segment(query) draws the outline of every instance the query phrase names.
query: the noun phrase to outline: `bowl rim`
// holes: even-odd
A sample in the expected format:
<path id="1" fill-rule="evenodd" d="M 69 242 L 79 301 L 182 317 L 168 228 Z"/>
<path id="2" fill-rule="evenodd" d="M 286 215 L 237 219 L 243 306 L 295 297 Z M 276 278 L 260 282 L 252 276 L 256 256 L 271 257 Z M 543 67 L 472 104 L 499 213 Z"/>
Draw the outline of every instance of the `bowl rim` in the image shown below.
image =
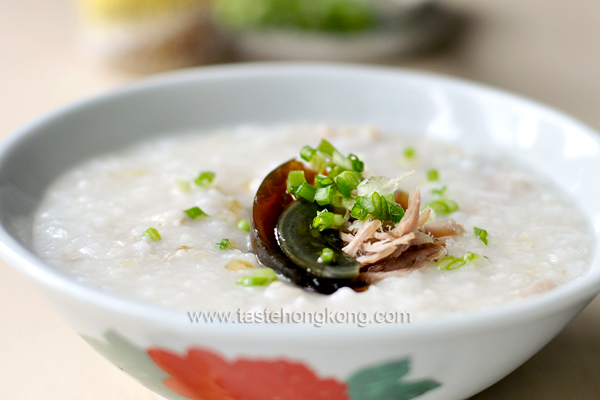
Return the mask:
<path id="1" fill-rule="evenodd" d="M 229 323 L 191 323 L 185 311 L 155 304 L 104 291 L 99 288 L 78 282 L 71 277 L 53 268 L 16 240 L 7 230 L 4 222 L 0 222 L 0 253 L 15 268 L 39 284 L 72 299 L 94 306 L 104 311 L 177 329 L 210 331 L 219 335 L 259 334 L 263 337 L 277 338 L 283 328 L 288 337 L 303 338 L 318 336 L 339 340 L 340 328 L 348 335 L 355 337 L 372 337 L 373 329 L 380 335 L 431 337 L 437 335 L 462 334 L 495 329 L 533 321 L 550 316 L 568 308 L 586 304 L 600 291 L 600 268 L 592 268 L 600 262 L 597 250 L 599 240 L 595 240 L 588 271 L 584 275 L 541 295 L 522 302 L 485 309 L 436 317 L 407 324 L 369 324 L 365 327 L 354 329 L 352 324 L 326 324 L 318 328 L 310 324 L 239 324 L 233 330 Z M 421 82 L 427 81 L 501 99 L 538 112 L 572 126 L 600 145 L 600 133 L 563 112 L 524 97 L 464 79 L 440 74 L 396 67 L 374 66 L 358 64 L 299 62 L 253 62 L 228 65 L 210 66 L 169 72 L 145 78 L 104 93 L 73 102 L 35 119 L 8 136 L 0 144 L 0 169 L 9 154 L 24 141 L 29 140 L 40 134 L 44 125 L 71 113 L 127 94 L 151 90 L 181 81 L 262 77 L 272 75 L 286 76 L 335 73 L 357 74 L 389 79 L 402 75 Z"/>

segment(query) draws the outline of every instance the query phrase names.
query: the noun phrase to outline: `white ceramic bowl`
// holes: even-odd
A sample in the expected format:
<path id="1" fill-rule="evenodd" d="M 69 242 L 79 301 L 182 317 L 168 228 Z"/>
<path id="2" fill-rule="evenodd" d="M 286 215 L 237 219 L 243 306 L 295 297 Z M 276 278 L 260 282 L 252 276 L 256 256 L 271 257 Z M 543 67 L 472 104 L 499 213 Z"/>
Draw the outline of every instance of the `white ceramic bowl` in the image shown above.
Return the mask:
<path id="1" fill-rule="evenodd" d="M 47 266 L 31 249 L 32 214 L 48 184 L 65 169 L 88 158 L 166 132 L 206 129 L 248 123 L 328 122 L 351 125 L 370 123 L 399 132 L 408 132 L 463 144 L 483 152 L 494 150 L 505 151 L 551 179 L 575 198 L 597 233 L 600 228 L 600 197 L 597 173 L 600 169 L 600 141 L 596 132 L 565 115 L 522 98 L 462 81 L 418 72 L 351 66 L 286 64 L 259 64 L 208 68 L 178 72 L 150 79 L 111 93 L 69 106 L 30 124 L 2 143 L 0 154 L 0 250 L 13 265 L 36 282 L 77 331 L 109 359 L 157 393 L 169 399 L 202 398 L 210 391 L 216 398 L 252 399 L 334 399 L 375 400 L 409 399 L 463 399 L 493 384 L 537 352 L 589 303 L 600 290 L 600 264 L 596 253 L 589 272 L 582 278 L 520 304 L 404 325 L 326 325 L 318 329 L 311 325 L 190 323 L 187 314 L 114 295 L 79 283 Z"/>

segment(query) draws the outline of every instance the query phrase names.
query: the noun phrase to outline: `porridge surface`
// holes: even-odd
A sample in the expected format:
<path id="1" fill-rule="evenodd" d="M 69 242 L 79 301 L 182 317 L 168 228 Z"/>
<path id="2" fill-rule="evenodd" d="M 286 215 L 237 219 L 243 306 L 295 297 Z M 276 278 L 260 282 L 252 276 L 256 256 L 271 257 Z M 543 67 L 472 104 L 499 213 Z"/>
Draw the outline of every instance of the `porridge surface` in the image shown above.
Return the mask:
<path id="1" fill-rule="evenodd" d="M 410 312 L 413 320 L 490 307 L 523 300 L 534 292 L 578 278 L 587 271 L 592 244 L 589 228 L 579 211 L 542 178 L 517 166 L 509 159 L 491 159 L 465 154 L 460 148 L 415 137 L 379 132 L 372 128 L 333 128 L 322 126 L 286 126 L 268 128 L 242 127 L 229 131 L 178 136 L 151 141 L 116 153 L 95 158 L 67 172 L 50 187 L 37 213 L 34 223 L 34 246 L 39 255 L 56 268 L 81 282 L 130 297 L 183 310 L 263 310 L 318 311 L 323 309 L 373 312 L 379 310 Z M 329 296 L 312 293 L 279 280 L 266 287 L 244 287 L 235 283 L 238 278 L 249 273 L 251 269 L 233 270 L 224 267 L 234 259 L 260 267 L 250 249 L 249 234 L 237 227 L 239 219 L 249 220 L 254 193 L 264 177 L 277 166 L 296 156 L 303 145 L 315 146 L 325 136 L 344 154 L 355 153 L 363 160 L 369 173 L 393 177 L 414 168 L 417 174 L 401 182 L 401 188 L 408 192 L 420 186 L 424 203 L 436 199 L 431 190 L 447 186 L 446 196 L 460 204 L 460 210 L 447 216 L 436 215 L 437 220 L 452 218 L 464 226 L 466 233 L 448 244 L 449 253 L 458 257 L 469 251 L 481 256 L 477 261 L 451 271 L 440 271 L 433 264 L 404 276 L 387 278 L 361 293 L 344 288 Z M 197 187 L 193 181 L 200 171 L 214 171 L 217 177 L 210 188 Z M 210 216 L 191 220 L 181 211 L 199 206 Z M 163 239 L 151 242 L 142 236 L 148 227 L 156 228 Z M 473 226 L 487 229 L 489 246 L 473 234 Z M 426 171 L 433 168 L 439 171 L 439 182 L 427 182 Z M 214 245 L 226 237 L 233 245 L 222 251 Z M 415 148 L 416 156 L 408 161 L 403 154 L 407 147 Z M 189 192 L 182 191 L 179 180 L 191 183 Z"/>

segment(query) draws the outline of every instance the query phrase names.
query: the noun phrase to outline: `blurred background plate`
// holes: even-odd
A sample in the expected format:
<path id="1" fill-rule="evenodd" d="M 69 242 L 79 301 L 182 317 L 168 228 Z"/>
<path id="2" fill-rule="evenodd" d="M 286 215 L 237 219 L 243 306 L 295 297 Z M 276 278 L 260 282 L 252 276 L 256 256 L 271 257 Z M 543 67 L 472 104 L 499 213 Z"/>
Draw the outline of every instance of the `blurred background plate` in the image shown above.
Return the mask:
<path id="1" fill-rule="evenodd" d="M 421 2 L 413 7 L 403 9 L 401 13 L 395 13 L 383 23 L 372 28 L 355 32 L 334 32 L 307 30 L 277 29 L 249 30 L 233 34 L 232 43 L 234 52 L 242 58 L 273 59 L 369 62 L 388 58 L 438 45 L 454 34 L 458 25 L 454 16 L 437 5 L 426 2 Z"/>

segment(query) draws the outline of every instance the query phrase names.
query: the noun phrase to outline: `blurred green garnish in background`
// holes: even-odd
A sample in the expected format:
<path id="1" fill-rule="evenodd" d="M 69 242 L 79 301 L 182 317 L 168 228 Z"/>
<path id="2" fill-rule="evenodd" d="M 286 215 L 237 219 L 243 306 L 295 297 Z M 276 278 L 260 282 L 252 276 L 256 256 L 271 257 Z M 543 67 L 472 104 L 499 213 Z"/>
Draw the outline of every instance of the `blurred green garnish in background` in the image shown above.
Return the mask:
<path id="1" fill-rule="evenodd" d="M 219 21 L 227 27 L 237 29 L 286 28 L 293 28 L 317 31 L 350 32 L 367 29 L 375 25 L 375 14 L 368 1 L 362 0 L 214 0 L 215 13 Z"/>

